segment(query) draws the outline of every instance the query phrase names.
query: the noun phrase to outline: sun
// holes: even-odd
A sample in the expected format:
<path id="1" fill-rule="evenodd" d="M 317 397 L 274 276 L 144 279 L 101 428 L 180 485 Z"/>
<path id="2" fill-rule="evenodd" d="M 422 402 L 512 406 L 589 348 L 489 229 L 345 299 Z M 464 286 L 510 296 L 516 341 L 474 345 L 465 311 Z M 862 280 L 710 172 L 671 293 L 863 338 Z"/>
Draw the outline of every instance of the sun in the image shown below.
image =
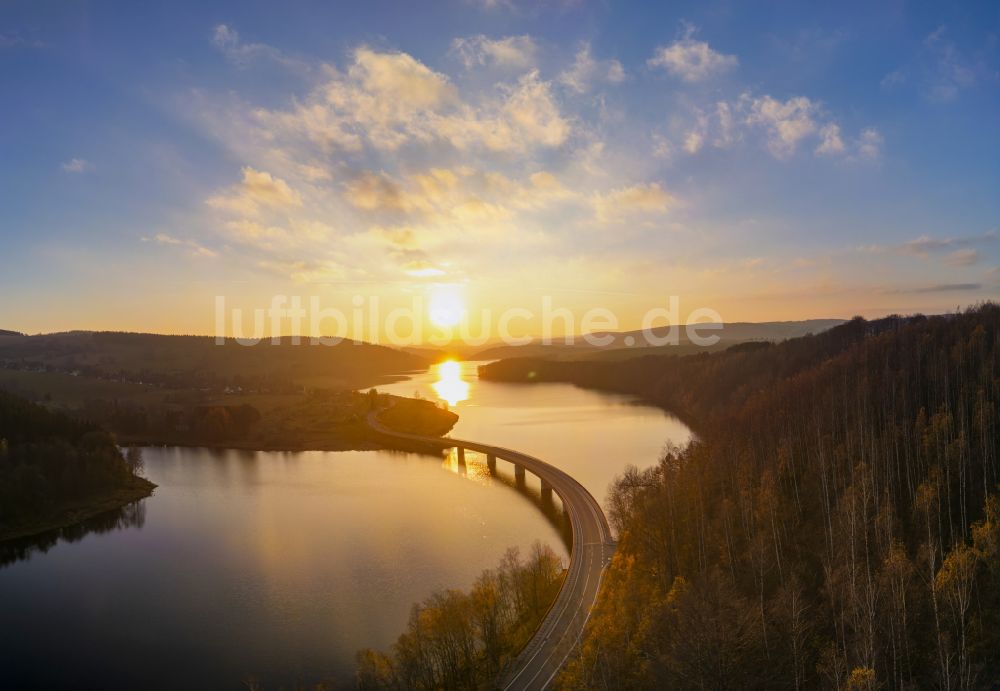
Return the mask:
<path id="1" fill-rule="evenodd" d="M 435 326 L 447 328 L 453 327 L 460 323 L 466 312 L 464 301 L 461 295 L 453 289 L 438 289 L 432 293 L 429 304 L 429 319 Z"/>

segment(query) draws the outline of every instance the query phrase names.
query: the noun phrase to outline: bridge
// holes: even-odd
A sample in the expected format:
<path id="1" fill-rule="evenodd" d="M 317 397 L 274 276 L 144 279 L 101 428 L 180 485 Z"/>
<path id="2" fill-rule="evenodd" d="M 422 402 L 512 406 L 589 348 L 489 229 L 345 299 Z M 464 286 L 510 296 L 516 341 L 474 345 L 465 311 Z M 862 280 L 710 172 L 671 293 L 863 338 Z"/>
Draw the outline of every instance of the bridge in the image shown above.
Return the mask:
<path id="1" fill-rule="evenodd" d="M 568 571 L 560 591 L 546 616 L 533 637 L 511 664 L 499 681 L 499 688 L 509 691 L 533 691 L 547 688 L 579 644 L 591 611 L 596 602 L 604 572 L 614 551 L 614 541 L 605 516 L 599 504 L 585 488 L 567 473 L 535 457 L 507 448 L 448 437 L 433 437 L 399 432 L 382 425 L 378 418 L 378 410 L 368 414 L 368 423 L 378 434 L 441 449 L 456 448 L 460 464 L 464 461 L 466 449 L 485 455 L 491 472 L 495 472 L 497 459 L 513 464 L 516 479 L 522 482 L 527 471 L 539 478 L 544 499 L 554 493 L 559 497 L 571 522 L 572 541 Z"/>

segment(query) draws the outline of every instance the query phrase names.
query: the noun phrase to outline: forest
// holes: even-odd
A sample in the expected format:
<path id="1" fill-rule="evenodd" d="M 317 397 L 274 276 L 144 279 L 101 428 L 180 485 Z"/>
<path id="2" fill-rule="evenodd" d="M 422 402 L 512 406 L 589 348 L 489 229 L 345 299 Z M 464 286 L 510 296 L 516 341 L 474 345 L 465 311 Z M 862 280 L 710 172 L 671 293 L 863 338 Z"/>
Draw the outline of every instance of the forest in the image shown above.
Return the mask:
<path id="1" fill-rule="evenodd" d="M 137 449 L 122 453 L 112 436 L 97 426 L 45 408 L 0 390 L 0 539 L 14 536 L 57 516 L 61 513 L 113 495 L 121 499 L 111 508 L 148 495 L 154 486 L 137 475 L 143 465 Z"/>
<path id="2" fill-rule="evenodd" d="M 684 449 L 666 449 L 658 465 L 648 470 L 629 469 L 612 485 L 607 510 L 620 542 L 579 654 L 559 679 L 563 688 L 792 689 L 969 689 L 994 687 L 1000 680 L 1000 531 L 998 411 L 1000 407 L 1000 306 L 985 304 L 959 314 L 853 320 L 824 333 L 774 344 L 748 343 L 721 352 L 679 357 L 648 357 L 619 362 L 506 361 L 482 368 L 481 377 L 514 381 L 559 381 L 636 394 L 681 416 L 696 430 L 699 439 Z"/>
<path id="3" fill-rule="evenodd" d="M 358 688 L 363 689 L 431 690 L 436 689 L 475 689 L 487 687 L 502 673 L 504 667 L 532 636 L 558 592 L 564 574 L 561 559 L 546 545 L 535 542 L 526 560 L 522 559 L 517 548 L 510 548 L 496 568 L 483 571 L 469 592 L 451 589 L 435 593 L 412 608 L 407 628 L 388 653 L 368 649 L 358 652 Z"/>

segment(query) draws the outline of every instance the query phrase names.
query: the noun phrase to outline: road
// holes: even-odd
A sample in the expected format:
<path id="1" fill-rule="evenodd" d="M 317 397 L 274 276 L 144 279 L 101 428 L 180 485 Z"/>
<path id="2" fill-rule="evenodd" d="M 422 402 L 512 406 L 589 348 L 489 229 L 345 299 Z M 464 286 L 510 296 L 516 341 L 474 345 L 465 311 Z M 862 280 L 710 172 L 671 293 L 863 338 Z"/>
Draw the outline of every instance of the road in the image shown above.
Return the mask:
<path id="1" fill-rule="evenodd" d="M 568 571 L 562 587 L 553 605 L 534 636 L 511 665 L 499 684 L 499 688 L 511 691 L 546 689 L 576 648 L 597 598 L 603 575 L 614 549 L 614 541 L 605 516 L 598 502 L 580 483 L 563 471 L 537 458 L 511 449 L 448 437 L 433 437 L 397 432 L 379 423 L 377 410 L 368 414 L 368 424 L 381 434 L 438 446 L 443 449 L 460 447 L 504 460 L 520 466 L 548 483 L 560 498 L 571 522 L 572 542 Z"/>

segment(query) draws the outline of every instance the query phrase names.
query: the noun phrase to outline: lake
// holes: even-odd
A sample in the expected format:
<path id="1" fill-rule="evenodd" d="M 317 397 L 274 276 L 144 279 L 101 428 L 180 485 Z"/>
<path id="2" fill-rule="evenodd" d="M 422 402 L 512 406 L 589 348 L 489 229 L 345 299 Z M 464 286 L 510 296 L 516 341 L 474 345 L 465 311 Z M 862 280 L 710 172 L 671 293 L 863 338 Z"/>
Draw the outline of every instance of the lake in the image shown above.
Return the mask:
<path id="1" fill-rule="evenodd" d="M 496 478 L 487 473 L 484 460 L 469 452 L 464 468 L 453 459 L 381 451 L 281 453 L 152 448 L 144 450 L 147 476 L 159 485 L 152 498 L 66 531 L 10 546 L 0 556 L 0 657 L 4 688 L 180 688 L 241 689 L 252 678 L 268 689 L 327 680 L 334 687 L 353 688 L 354 653 L 362 647 L 388 648 L 403 629 L 411 606 L 439 588 L 468 588 L 483 569 L 494 567 L 510 545 L 526 551 L 534 540 L 546 541 L 566 559 L 565 526 L 558 505 L 546 509 L 537 496 L 537 480 L 528 475 L 527 489 L 516 488 L 511 468 L 501 461 Z M 448 363 L 379 390 L 443 401 L 461 416 L 452 435 L 517 448 L 561 467 L 577 478 L 603 503 L 609 481 L 628 464 L 650 466 L 666 442 L 685 444 L 691 432 L 675 418 L 622 396 L 597 393 L 562 384 L 523 385 L 478 381 L 474 363 Z"/>

